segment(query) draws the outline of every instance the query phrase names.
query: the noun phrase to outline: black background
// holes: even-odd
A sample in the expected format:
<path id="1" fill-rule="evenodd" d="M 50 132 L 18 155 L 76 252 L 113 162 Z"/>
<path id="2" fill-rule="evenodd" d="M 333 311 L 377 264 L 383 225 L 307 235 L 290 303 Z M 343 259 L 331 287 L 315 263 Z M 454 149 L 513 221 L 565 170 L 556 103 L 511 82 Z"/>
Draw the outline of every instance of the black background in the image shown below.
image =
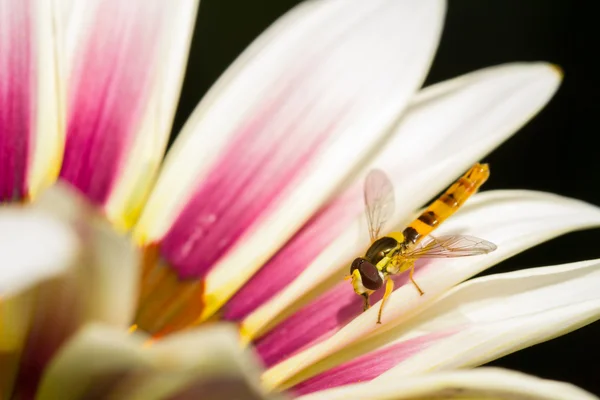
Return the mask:
<path id="1" fill-rule="evenodd" d="M 442 40 L 427 82 L 434 83 L 487 66 L 513 61 L 549 61 L 559 65 L 565 70 L 565 78 L 559 92 L 547 107 L 521 131 L 484 160 L 492 164 L 493 174 L 485 189 L 520 188 L 548 191 L 584 200 L 600 206 L 600 166 L 597 142 L 600 102 L 596 91 L 600 88 L 600 69 L 593 60 L 600 47 L 593 9 L 584 7 L 594 2 L 581 2 L 538 0 L 450 0 Z M 178 131 L 197 103 L 211 85 L 244 48 L 272 22 L 296 4 L 299 0 L 202 0 L 180 105 L 176 118 L 174 132 Z M 575 332 L 500 359 L 490 364 L 518 370 L 543 377 L 569 381 L 600 396 L 600 321 Z M 600 257 L 600 229 L 567 235 L 525 252 L 491 269 L 487 274 Z"/>

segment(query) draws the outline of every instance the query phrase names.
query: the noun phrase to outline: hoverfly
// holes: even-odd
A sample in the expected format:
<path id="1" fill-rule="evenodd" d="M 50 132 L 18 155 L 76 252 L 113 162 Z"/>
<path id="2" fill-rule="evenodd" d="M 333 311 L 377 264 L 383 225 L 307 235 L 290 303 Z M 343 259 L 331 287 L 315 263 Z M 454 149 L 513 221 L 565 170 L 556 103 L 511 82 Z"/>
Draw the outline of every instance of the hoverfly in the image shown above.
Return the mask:
<path id="1" fill-rule="evenodd" d="M 364 297 L 364 311 L 370 307 L 369 296 L 385 284 L 385 291 L 379 311 L 377 323 L 381 323 L 382 310 L 388 297 L 392 293 L 394 286 L 391 276 L 408 270 L 410 280 L 421 296 L 425 293 L 413 278 L 416 259 L 422 258 L 438 258 L 459 257 L 486 254 L 498 248 L 492 243 L 474 236 L 454 235 L 434 237 L 430 235 L 439 225 L 458 210 L 464 203 L 489 177 L 488 164 L 474 164 L 474 166 L 447 189 L 445 193 L 427 207 L 424 212 L 401 232 L 392 232 L 380 238 L 379 234 L 387 220 L 393 215 L 395 203 L 392 184 L 386 175 L 380 170 L 374 170 L 369 173 L 365 181 L 364 190 L 365 209 L 372 243 L 364 257 L 356 258 L 351 265 L 349 278 L 356 293 Z"/>

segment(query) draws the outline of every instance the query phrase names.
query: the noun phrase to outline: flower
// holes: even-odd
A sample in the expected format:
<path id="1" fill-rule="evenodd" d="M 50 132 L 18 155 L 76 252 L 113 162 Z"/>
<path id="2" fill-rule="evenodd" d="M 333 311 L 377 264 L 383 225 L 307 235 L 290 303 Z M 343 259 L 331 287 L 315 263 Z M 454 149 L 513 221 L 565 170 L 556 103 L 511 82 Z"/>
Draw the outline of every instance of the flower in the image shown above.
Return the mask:
<path id="1" fill-rule="evenodd" d="M 420 90 L 439 38 L 446 4 L 440 0 L 326 0 L 306 2 L 278 21 L 237 60 L 198 106 L 160 167 L 174 113 L 197 7 L 197 1 L 120 0 L 61 1 L 9 0 L 0 7 L 0 196 L 0 251 L 6 264 L 0 271 L 0 394 L 4 397 L 73 398 L 94 397 L 177 398 L 213 394 L 219 398 L 276 396 L 276 392 L 308 399 L 418 397 L 466 393 L 472 396 L 528 396 L 534 398 L 595 398 L 576 388 L 495 369 L 459 371 L 578 328 L 599 318 L 600 260 L 526 270 L 465 281 L 491 265 L 554 236 L 600 225 L 600 209 L 576 200 L 533 191 L 492 191 L 478 194 L 439 231 L 472 233 L 494 242 L 499 248 L 490 255 L 420 263 L 415 275 L 425 293 L 422 297 L 400 279 L 384 310 L 382 326 L 375 323 L 377 307 L 362 313 L 361 300 L 343 280 L 349 261 L 369 244 L 362 212 L 362 180 L 375 167 L 389 173 L 399 199 L 392 223 L 401 227 L 422 204 L 524 124 L 552 97 L 562 77 L 557 67 L 544 63 L 507 64 L 482 70 Z M 258 385 L 258 361 L 267 367 Z M 239 350 L 238 325 L 246 350 Z"/>

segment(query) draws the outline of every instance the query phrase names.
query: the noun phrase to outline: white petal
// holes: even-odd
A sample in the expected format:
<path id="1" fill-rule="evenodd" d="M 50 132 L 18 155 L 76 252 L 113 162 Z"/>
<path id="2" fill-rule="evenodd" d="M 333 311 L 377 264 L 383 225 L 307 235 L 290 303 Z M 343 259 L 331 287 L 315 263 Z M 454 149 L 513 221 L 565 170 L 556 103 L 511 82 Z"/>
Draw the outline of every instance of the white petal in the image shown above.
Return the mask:
<path id="1" fill-rule="evenodd" d="M 432 332 L 453 331 L 457 332 L 445 338 L 386 372 L 376 380 L 395 379 L 400 376 L 435 370 L 442 370 L 479 365 L 513 352 L 567 333 L 600 319 L 600 259 L 582 262 L 541 268 L 528 269 L 511 273 L 493 275 L 472 280 L 457 287 L 435 302 L 433 306 L 401 328 L 402 334 L 395 340 L 400 341 Z M 383 335 L 391 336 L 399 334 L 390 332 Z"/>
<path id="2" fill-rule="evenodd" d="M 264 395 L 258 385 L 257 365 L 251 355 L 240 348 L 235 326 L 216 325 L 175 335 L 157 343 L 147 343 L 147 337 L 99 325 L 90 325 L 80 331 L 59 353 L 47 370 L 38 395 L 38 399 L 74 399 L 101 394 L 113 398 L 171 398 L 171 396 L 191 394 L 195 388 L 204 387 L 203 398 L 225 399 L 220 392 L 214 392 L 218 388 L 227 393 L 227 385 L 235 387 L 237 398 L 262 399 Z"/>
<path id="3" fill-rule="evenodd" d="M 299 397 L 298 400 L 340 400 L 344 399 L 363 400 L 414 400 L 463 398 L 487 400 L 502 399 L 525 400 L 597 400 L 597 397 L 577 387 L 566 383 L 546 380 L 512 371 L 494 368 L 480 368 L 475 370 L 442 372 L 416 376 L 409 379 L 390 379 L 374 382 L 346 386 Z"/>
<path id="4" fill-rule="evenodd" d="M 369 152 L 403 110 L 411 96 L 421 83 L 437 43 L 445 7 L 444 1 L 330 0 L 304 3 L 279 21 L 251 46 L 217 84 L 191 117 L 168 157 L 163 171 L 136 230 L 136 236 L 142 243 L 161 242 L 162 256 L 184 277 L 206 277 L 206 299 L 203 317 L 209 316 L 227 300 L 301 225 L 334 191 L 341 182 Z"/>
<path id="5" fill-rule="evenodd" d="M 269 283 L 288 273 L 298 277 L 281 292 L 245 319 L 244 326 L 246 333 L 253 337 L 259 334 L 276 319 L 281 319 L 292 312 L 299 299 L 311 297 L 311 290 L 339 271 L 340 266 L 346 267 L 359 250 L 367 247 L 369 240 L 362 210 L 355 218 L 346 198 L 355 198 L 355 202 L 362 205 L 362 192 L 353 186 L 359 186 L 370 169 L 377 168 L 385 171 L 395 184 L 396 214 L 384 228 L 388 231 L 407 223 L 412 212 L 482 157 L 509 137 L 546 104 L 559 86 L 561 77 L 554 66 L 543 63 L 509 64 L 481 70 L 426 88 L 418 94 L 395 130 L 391 138 L 368 166 L 356 176 L 351 188 L 330 207 L 343 210 L 334 213 L 335 220 L 326 222 L 317 232 L 312 231 L 306 245 L 294 247 L 295 253 L 285 254 L 290 259 L 302 258 L 304 254 L 319 254 L 316 258 L 308 260 L 309 265 L 298 275 L 298 267 L 295 263 L 293 271 L 286 271 L 287 263 L 283 262 L 273 266 L 269 274 Z M 322 237 L 335 237 L 332 243 L 312 239 Z M 315 250 L 313 246 L 320 246 L 322 251 Z M 492 177 L 495 169 L 491 165 Z"/>

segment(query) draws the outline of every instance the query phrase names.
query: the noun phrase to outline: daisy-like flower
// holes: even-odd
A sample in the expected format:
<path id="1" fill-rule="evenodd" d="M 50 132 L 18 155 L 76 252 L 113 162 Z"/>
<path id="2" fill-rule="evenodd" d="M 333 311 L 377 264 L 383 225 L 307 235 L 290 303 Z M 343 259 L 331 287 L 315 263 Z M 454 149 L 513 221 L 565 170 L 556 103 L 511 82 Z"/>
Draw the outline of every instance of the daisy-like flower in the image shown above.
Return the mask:
<path id="1" fill-rule="evenodd" d="M 0 0 L 0 201 L 0 255 L 0 398 L 76 399 L 81 398 L 220 398 L 387 399 L 460 398 L 595 399 L 592 395 L 570 385 L 546 381 L 499 369 L 465 369 L 573 330 L 600 318 L 600 260 L 594 260 L 468 279 L 496 263 L 537 244 L 567 232 L 600 226 L 600 208 L 576 200 L 532 191 L 489 191 L 476 195 L 438 231 L 476 235 L 496 243 L 497 250 L 487 255 L 419 262 L 414 276 L 426 293 L 421 297 L 402 275 L 383 312 L 383 324 L 376 324 L 378 304 L 363 313 L 361 299 L 344 278 L 350 261 L 370 245 L 363 212 L 362 183 L 369 170 L 379 168 L 392 178 L 397 201 L 389 229 L 403 227 L 423 204 L 528 121 L 554 95 L 562 76 L 557 67 L 544 63 L 517 63 L 488 68 L 420 90 L 441 34 L 446 2 L 439 0 L 325 0 L 305 2 L 275 23 L 239 57 L 195 110 L 160 166 L 177 102 L 198 1 L 130 0 Z"/>

